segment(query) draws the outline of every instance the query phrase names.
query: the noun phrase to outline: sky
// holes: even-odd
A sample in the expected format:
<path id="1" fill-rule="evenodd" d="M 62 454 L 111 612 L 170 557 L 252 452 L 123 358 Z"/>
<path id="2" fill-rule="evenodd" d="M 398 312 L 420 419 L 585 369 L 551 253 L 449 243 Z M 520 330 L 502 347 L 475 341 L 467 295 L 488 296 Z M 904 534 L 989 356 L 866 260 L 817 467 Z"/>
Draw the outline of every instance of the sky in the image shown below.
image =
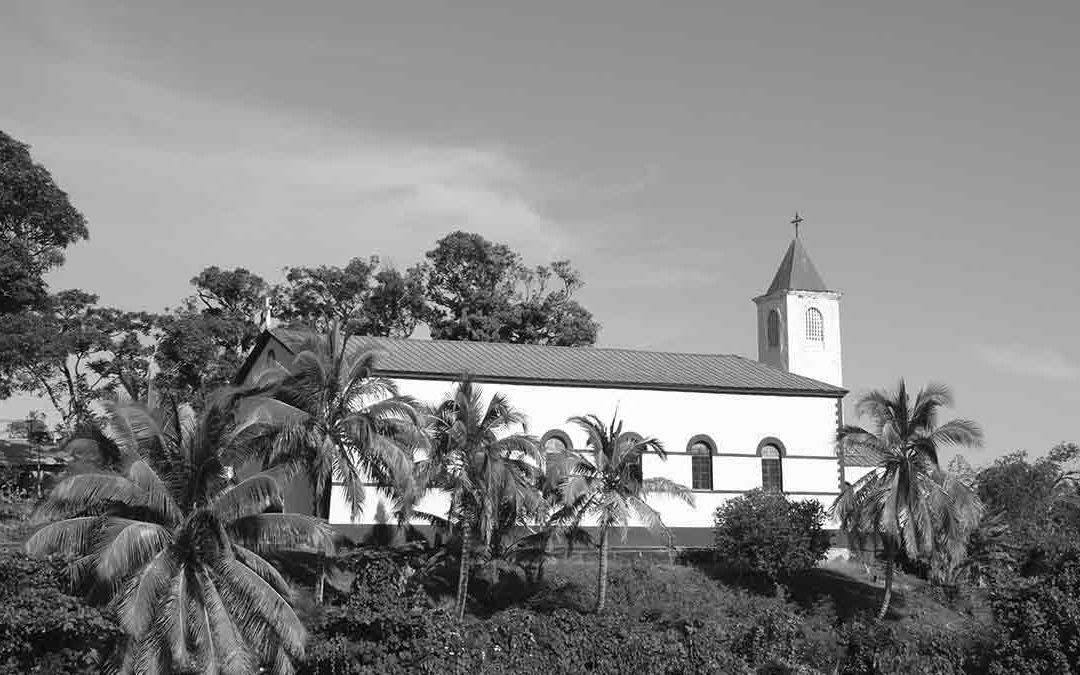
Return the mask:
<path id="1" fill-rule="evenodd" d="M 794 211 L 805 217 L 800 236 L 829 287 L 842 292 L 843 369 L 849 404 L 867 389 L 939 381 L 954 388 L 954 415 L 975 418 L 986 430 L 985 448 L 964 453 L 976 466 L 1015 449 L 1043 455 L 1055 442 L 1080 439 L 1080 302 L 1077 298 L 1080 71 L 1080 2 L 977 3 L 941 1 L 820 3 L 499 2 L 486 7 L 461 3 L 201 3 L 9 1 L 0 24 L 0 129 L 28 144 L 87 218 L 92 238 L 69 249 L 67 264 L 49 277 L 53 289 L 79 287 L 99 293 L 103 304 L 158 312 L 190 293 L 189 279 L 205 266 L 245 267 L 276 281 L 285 265 L 344 265 L 351 257 L 375 254 L 400 268 L 413 264 L 445 233 L 461 228 L 513 246 L 533 265 L 569 257 L 587 282 L 579 297 L 601 323 L 600 346 L 757 355 L 754 298 L 765 291 L 791 238 Z M 0 404 L 0 418 L 17 417 L 42 404 L 16 398 Z"/>

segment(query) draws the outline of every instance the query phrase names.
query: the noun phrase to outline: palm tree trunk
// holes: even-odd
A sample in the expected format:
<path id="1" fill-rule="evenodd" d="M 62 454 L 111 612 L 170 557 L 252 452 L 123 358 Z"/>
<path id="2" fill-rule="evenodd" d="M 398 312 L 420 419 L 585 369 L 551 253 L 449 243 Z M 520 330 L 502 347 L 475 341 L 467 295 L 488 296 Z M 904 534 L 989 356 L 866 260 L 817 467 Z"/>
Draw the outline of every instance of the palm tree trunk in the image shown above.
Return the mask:
<path id="1" fill-rule="evenodd" d="M 877 616 L 878 621 L 883 620 L 887 614 L 891 598 L 893 581 L 894 565 L 893 556 L 890 549 L 886 546 L 887 555 L 885 575 L 884 598 L 880 609 Z"/>
<path id="2" fill-rule="evenodd" d="M 333 488 L 332 479 L 327 478 L 322 487 L 322 491 L 317 491 L 315 498 L 315 510 L 316 516 L 328 522 L 331 499 L 331 492 Z M 322 605 L 324 601 L 324 596 L 327 573 L 327 561 L 323 555 L 319 554 L 318 558 L 319 570 L 315 590 L 315 599 L 316 605 Z"/>
<path id="3" fill-rule="evenodd" d="M 597 595 L 596 612 L 602 612 L 606 604 L 606 586 L 608 567 L 608 535 L 607 528 L 601 528 Z"/>
<path id="4" fill-rule="evenodd" d="M 455 611 L 456 617 L 460 622 L 463 618 L 466 604 L 469 576 L 470 549 L 471 547 L 471 534 L 469 526 L 467 524 L 463 527 L 462 540 L 462 545 L 457 592 Z"/>
<path id="5" fill-rule="evenodd" d="M 551 545 L 551 536 L 549 532 L 542 539 L 542 545 L 541 554 L 539 558 L 535 575 L 535 583 L 542 583 L 545 578 L 545 565 L 549 549 Z"/>

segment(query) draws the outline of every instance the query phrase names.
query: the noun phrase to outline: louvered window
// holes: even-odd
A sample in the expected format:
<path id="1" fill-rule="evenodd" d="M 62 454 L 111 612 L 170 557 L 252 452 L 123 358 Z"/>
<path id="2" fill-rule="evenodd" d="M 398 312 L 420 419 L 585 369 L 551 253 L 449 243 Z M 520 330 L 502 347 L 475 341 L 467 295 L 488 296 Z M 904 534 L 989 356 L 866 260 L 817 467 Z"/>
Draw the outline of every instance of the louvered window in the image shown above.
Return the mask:
<path id="1" fill-rule="evenodd" d="M 820 311 L 816 308 L 811 307 L 807 309 L 806 316 L 806 337 L 808 341 L 817 342 L 824 342 L 823 317 Z"/>

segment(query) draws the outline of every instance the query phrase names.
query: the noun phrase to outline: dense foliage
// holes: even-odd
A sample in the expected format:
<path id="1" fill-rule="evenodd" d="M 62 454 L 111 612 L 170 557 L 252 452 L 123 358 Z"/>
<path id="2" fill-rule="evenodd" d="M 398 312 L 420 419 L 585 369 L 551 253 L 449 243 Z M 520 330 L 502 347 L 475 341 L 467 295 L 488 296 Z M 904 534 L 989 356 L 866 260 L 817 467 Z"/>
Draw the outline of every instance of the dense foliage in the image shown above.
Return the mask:
<path id="1" fill-rule="evenodd" d="M 588 612 L 593 603 L 590 565 L 579 563 L 558 563 L 548 580 L 535 586 L 511 608 L 456 624 L 423 590 L 425 579 L 402 575 L 404 561 L 370 552 L 363 556 L 365 573 L 359 574 L 350 594 L 311 619 L 313 643 L 304 673 L 432 673 L 455 672 L 544 675 L 564 672 L 623 673 L 835 673 L 855 675 L 915 673 L 957 674 L 985 672 L 986 662 L 980 657 L 985 638 L 971 621 L 950 627 L 919 620 L 900 624 L 880 624 L 863 618 L 841 622 L 826 604 L 805 609 L 776 598 L 762 597 L 720 585 L 694 568 L 668 568 L 650 563 L 618 564 L 611 569 L 610 610 L 600 615 Z"/>
<path id="2" fill-rule="evenodd" d="M 89 606 L 78 598 L 67 593 L 66 571 L 63 562 L 27 558 L 24 554 L 9 550 L 0 550 L 0 674 L 14 674 L 97 673 L 121 637 L 120 628 L 101 609 Z"/>
<path id="3" fill-rule="evenodd" d="M 773 583 L 783 583 L 794 575 L 811 569 L 823 560 L 830 544 L 828 533 L 824 530 L 825 514 L 819 502 L 812 500 L 792 501 L 782 494 L 772 494 L 759 490 L 754 490 L 729 500 L 715 510 L 715 543 L 718 562 L 738 572 L 759 576 Z"/>

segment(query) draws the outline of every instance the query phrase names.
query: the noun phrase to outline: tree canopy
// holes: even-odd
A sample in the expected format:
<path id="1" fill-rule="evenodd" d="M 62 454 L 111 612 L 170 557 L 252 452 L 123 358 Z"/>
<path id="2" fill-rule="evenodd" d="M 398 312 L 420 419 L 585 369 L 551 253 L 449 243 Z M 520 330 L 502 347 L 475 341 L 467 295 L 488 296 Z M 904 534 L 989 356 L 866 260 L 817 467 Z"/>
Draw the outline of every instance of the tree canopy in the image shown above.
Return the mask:
<path id="1" fill-rule="evenodd" d="M 14 313 L 26 308 L 40 307 L 47 299 L 47 286 L 44 276 L 49 270 L 63 264 L 66 246 L 89 237 L 85 218 L 70 202 L 67 195 L 55 182 L 47 169 L 33 162 L 27 145 L 0 131 L 0 315 Z"/>
<path id="2" fill-rule="evenodd" d="M 6 330 L 0 331 L 0 359 L 6 363 L 8 378 L 0 382 L 0 388 L 6 384 L 7 392 L 17 391 L 39 395 L 48 401 L 59 415 L 62 427 L 69 431 L 89 421 L 96 401 L 114 399 L 120 394 L 135 401 L 144 398 L 153 348 L 149 338 L 153 330 L 154 316 L 139 312 L 131 312 L 97 306 L 97 296 L 82 290 L 72 289 L 49 295 L 41 309 L 27 309 L 3 319 Z"/>
<path id="3" fill-rule="evenodd" d="M 580 276 L 567 261 L 555 261 L 550 266 L 526 267 L 519 255 L 504 244 L 490 242 L 479 234 L 456 231 L 442 238 L 426 255 L 427 260 L 422 267 L 425 278 L 426 319 L 434 339 L 504 342 L 577 346 L 595 344 L 599 327 L 590 312 L 573 299 L 573 294 L 583 286 Z"/>
<path id="4" fill-rule="evenodd" d="M 276 287 L 277 306 L 274 311 L 281 319 L 319 331 L 326 331 L 335 320 L 350 334 L 407 337 L 412 334 L 423 314 L 423 293 L 418 269 L 414 268 L 403 274 L 394 268 L 381 267 L 378 255 L 365 258 L 355 257 L 343 268 L 332 266 L 306 267 L 286 267 L 285 283 Z"/>

